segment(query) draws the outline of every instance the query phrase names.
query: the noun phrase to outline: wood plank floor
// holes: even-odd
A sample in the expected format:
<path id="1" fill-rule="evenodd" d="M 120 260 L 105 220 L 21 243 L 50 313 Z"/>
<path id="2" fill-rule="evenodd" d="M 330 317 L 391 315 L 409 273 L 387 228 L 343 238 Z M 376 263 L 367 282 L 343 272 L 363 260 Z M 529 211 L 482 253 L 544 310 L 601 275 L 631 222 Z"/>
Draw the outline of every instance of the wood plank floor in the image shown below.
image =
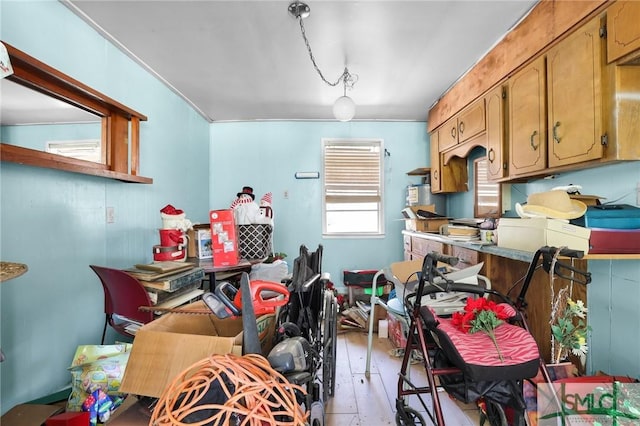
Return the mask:
<path id="1" fill-rule="evenodd" d="M 370 378 L 366 377 L 367 334 L 359 331 L 339 332 L 337 341 L 336 372 L 336 386 L 335 395 L 326 406 L 325 425 L 330 426 L 372 426 L 395 425 L 395 401 L 397 394 L 397 382 L 402 359 L 389 353 L 395 348 L 389 339 L 381 339 L 374 333 Z M 445 392 L 439 392 L 444 418 L 447 425 L 458 426 L 466 426 L 479 425 L 479 419 L 475 405 L 467 405 L 454 401 Z M 411 381 L 419 386 L 426 384 L 426 375 L 422 364 L 414 364 L 410 370 Z M 409 400 L 409 406 L 423 413 L 424 409 L 416 397 L 412 396 Z M 428 407 L 431 400 L 429 395 L 423 395 Z M 427 424 L 431 424 L 427 413 L 423 414 Z"/>

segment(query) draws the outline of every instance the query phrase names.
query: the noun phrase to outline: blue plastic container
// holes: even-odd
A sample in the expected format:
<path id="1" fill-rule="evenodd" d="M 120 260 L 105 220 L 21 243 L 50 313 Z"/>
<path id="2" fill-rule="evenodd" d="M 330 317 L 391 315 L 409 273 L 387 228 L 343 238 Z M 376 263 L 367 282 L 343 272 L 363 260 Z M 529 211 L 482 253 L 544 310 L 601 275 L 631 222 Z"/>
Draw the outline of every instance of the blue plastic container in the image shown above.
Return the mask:
<path id="1" fill-rule="evenodd" d="M 602 205 L 588 206 L 586 213 L 583 217 L 570 221 L 576 225 L 591 228 L 624 229 L 640 229 L 640 208 L 625 204 L 604 204 Z"/>

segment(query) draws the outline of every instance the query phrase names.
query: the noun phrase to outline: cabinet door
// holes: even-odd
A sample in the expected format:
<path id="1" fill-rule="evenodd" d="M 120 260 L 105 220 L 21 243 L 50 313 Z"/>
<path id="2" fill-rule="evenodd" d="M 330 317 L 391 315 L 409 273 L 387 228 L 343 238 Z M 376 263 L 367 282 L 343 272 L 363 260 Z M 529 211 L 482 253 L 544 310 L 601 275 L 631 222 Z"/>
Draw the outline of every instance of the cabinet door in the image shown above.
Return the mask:
<path id="1" fill-rule="evenodd" d="M 509 104 L 509 176 L 515 176 L 546 169 L 546 98 L 545 85 L 546 81 L 545 58 L 540 57 L 512 77 L 508 83 Z"/>
<path id="2" fill-rule="evenodd" d="M 462 143 L 476 136 L 486 130 L 485 111 L 485 106 L 484 99 L 481 99 L 474 103 L 468 108 L 461 112 L 458 117 L 458 143 Z"/>
<path id="3" fill-rule="evenodd" d="M 430 134 L 430 159 L 431 177 L 430 175 L 431 183 L 431 189 L 432 193 L 438 193 L 442 190 L 441 183 L 441 174 L 439 144 L 439 138 L 440 130 L 436 130 Z"/>
<path id="4" fill-rule="evenodd" d="M 621 1 L 619 0 L 607 9 L 607 59 L 609 63 L 635 51 L 640 50 L 640 25 L 637 24 L 640 22 L 640 2 L 636 1 Z"/>
<path id="5" fill-rule="evenodd" d="M 504 158 L 506 158 L 505 151 L 504 138 L 506 125 L 504 113 L 504 98 L 505 90 L 501 85 L 492 90 L 485 96 L 486 114 L 486 126 L 487 144 L 486 148 L 487 154 L 487 174 L 488 180 L 495 180 L 506 176 L 507 172 L 507 166 Z"/>
<path id="6" fill-rule="evenodd" d="M 439 132 L 439 148 L 440 152 L 454 146 L 458 143 L 458 123 L 457 116 L 454 116 L 442 125 Z"/>
<path id="7" fill-rule="evenodd" d="M 596 18 L 579 29 L 549 51 L 547 55 L 548 109 L 548 166 L 554 167 L 602 158 L 603 148 L 600 142 L 603 131 L 602 106 L 602 63 L 603 41 L 600 37 L 600 18 Z"/>
<path id="8" fill-rule="evenodd" d="M 424 258 L 428 254 L 434 251 L 445 254 L 445 245 L 440 242 L 428 239 L 416 237 L 412 237 L 412 254 L 414 259 L 420 258 Z"/>
<path id="9" fill-rule="evenodd" d="M 457 267 L 460 268 L 464 268 L 478 264 L 480 260 L 479 253 L 478 251 L 458 246 L 450 246 L 451 256 L 457 257 L 459 261 Z"/>

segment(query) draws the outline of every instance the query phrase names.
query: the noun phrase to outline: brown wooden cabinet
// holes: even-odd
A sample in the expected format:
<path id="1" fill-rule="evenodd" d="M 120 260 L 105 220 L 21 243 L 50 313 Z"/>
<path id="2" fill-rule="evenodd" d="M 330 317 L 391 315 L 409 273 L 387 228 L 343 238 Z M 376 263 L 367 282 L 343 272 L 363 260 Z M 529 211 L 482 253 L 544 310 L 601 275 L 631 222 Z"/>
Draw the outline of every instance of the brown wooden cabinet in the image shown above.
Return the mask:
<path id="1" fill-rule="evenodd" d="M 449 251 L 450 255 L 458 258 L 458 265 L 455 267 L 461 268 L 465 268 L 470 266 L 477 265 L 480 261 L 480 254 L 478 251 L 470 249 L 463 247 L 453 245 L 449 247 Z"/>
<path id="2" fill-rule="evenodd" d="M 548 110 L 547 131 L 548 167 L 555 167 L 600 159 L 604 153 L 601 139 L 604 135 L 603 126 L 602 97 L 602 77 L 604 41 L 600 36 L 601 20 L 599 16 L 577 30 L 546 53 Z"/>
<path id="3" fill-rule="evenodd" d="M 622 58 L 622 62 L 637 61 L 640 57 L 640 16 L 640 2 L 632 0 L 618 0 L 607 9 L 607 62 L 610 63 Z M 631 58 L 624 57 L 631 54 Z"/>
<path id="4" fill-rule="evenodd" d="M 429 253 L 433 252 L 444 253 L 446 252 L 445 245 L 441 242 L 428 239 L 420 238 L 416 238 L 412 237 L 412 259 L 420 259 L 425 257 Z"/>
<path id="5" fill-rule="evenodd" d="M 431 186 L 431 193 L 443 193 L 462 192 L 467 191 L 468 174 L 466 158 L 453 157 L 445 164 L 443 155 L 440 148 L 440 142 L 444 129 L 442 128 L 435 131 L 430 134 Z"/>
<path id="6" fill-rule="evenodd" d="M 545 57 L 540 57 L 512 77 L 508 82 L 509 104 L 509 166 L 509 176 L 513 177 L 546 169 L 546 80 Z"/>
<path id="7" fill-rule="evenodd" d="M 455 116 L 445 122 L 438 132 L 439 134 L 439 150 L 443 151 L 452 147 L 456 146 L 458 143 L 458 118 L 459 117 Z"/>
<path id="8" fill-rule="evenodd" d="M 490 180 L 497 182 L 519 182 L 568 171 L 580 170 L 619 161 L 640 160 L 640 119 L 638 98 L 640 84 L 640 1 L 620 0 L 582 6 L 575 3 L 540 2 L 540 17 L 532 18 L 542 29 L 544 43 L 534 48 L 535 42 L 530 42 L 531 32 L 514 30 L 507 39 L 508 45 L 529 47 L 528 53 L 512 61 L 510 72 L 499 75 L 506 89 L 506 97 L 501 104 L 492 74 L 501 69 L 495 56 L 488 55 L 483 67 L 472 74 L 478 81 L 459 83 L 446 95 L 456 92 L 458 100 L 439 103 L 429 111 L 429 128 L 440 135 L 439 152 L 431 154 L 433 160 L 437 155 L 439 164 L 447 166 L 455 158 L 464 159 L 475 146 L 486 146 L 490 169 Z M 473 99 L 466 108 L 460 109 L 462 99 Z M 472 92 L 460 98 L 459 86 Z M 484 104 L 484 131 L 479 119 Z M 488 79 L 494 88 L 483 90 Z M 445 111 L 462 111 L 449 117 Z M 500 105 L 505 112 L 501 123 Z M 447 190 L 439 192 L 457 192 L 465 189 Z M 441 170 L 440 182 L 446 181 Z M 460 121 L 465 123 L 461 134 Z"/>
<path id="9" fill-rule="evenodd" d="M 440 142 L 439 148 L 441 152 L 467 141 L 485 131 L 486 127 L 485 112 L 485 103 L 483 98 L 481 98 L 450 119 L 441 127 Z"/>
<path id="10" fill-rule="evenodd" d="M 505 134 L 507 127 L 505 112 L 506 87 L 501 85 L 491 90 L 485 97 L 486 117 L 486 141 L 487 163 L 487 178 L 491 181 L 499 179 L 507 176 L 508 170 L 506 160 L 508 152 L 505 143 Z"/>

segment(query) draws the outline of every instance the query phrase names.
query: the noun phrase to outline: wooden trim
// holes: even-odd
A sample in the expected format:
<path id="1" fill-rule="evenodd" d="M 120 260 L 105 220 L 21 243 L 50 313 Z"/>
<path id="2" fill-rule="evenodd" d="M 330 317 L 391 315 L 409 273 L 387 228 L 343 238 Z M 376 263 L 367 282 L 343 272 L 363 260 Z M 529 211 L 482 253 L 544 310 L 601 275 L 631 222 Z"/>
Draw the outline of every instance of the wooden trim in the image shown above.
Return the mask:
<path id="1" fill-rule="evenodd" d="M 457 146 L 442 153 L 443 157 L 444 165 L 447 165 L 453 157 L 459 157 L 465 159 L 471 151 L 473 149 L 477 147 L 486 147 L 486 132 L 480 135 L 473 138 L 462 144 L 457 145 Z"/>
<path id="2" fill-rule="evenodd" d="M 590 0 L 578 1 L 556 0 L 542 0 L 532 9 L 530 13 L 467 73 L 455 85 L 449 89 L 428 112 L 428 132 L 433 131 L 448 119 L 485 93 L 500 81 L 511 74 L 552 44 L 557 41 L 571 29 L 584 20 L 600 12 L 610 5 L 611 0 Z"/>
<path id="3" fill-rule="evenodd" d="M 2 161 L 11 162 L 23 165 L 53 169 L 119 180 L 124 182 L 150 184 L 153 183 L 153 179 L 140 176 L 135 176 L 125 173 L 121 173 L 108 170 L 106 165 L 93 162 L 75 159 L 12 145 L 0 143 L 0 156 Z"/>
<path id="4" fill-rule="evenodd" d="M 111 136 L 110 142 L 111 152 L 111 165 L 110 169 L 116 172 L 123 173 L 129 173 L 129 121 L 124 117 L 117 115 L 112 115 L 109 120 L 109 129 Z"/>
<path id="5" fill-rule="evenodd" d="M 146 116 L 114 100 L 84 84 L 36 59 L 3 41 L 9 54 L 14 74 L 6 78 L 71 104 L 77 107 L 100 116 L 105 116 L 111 111 L 128 118 L 137 117 L 143 121 L 147 120 Z"/>
<path id="6" fill-rule="evenodd" d="M 71 159 L 67 157 L 9 145 L 2 144 L 2 156 L 1 160 L 40 167 L 50 168 L 111 178 L 128 182 L 152 183 L 152 179 L 138 176 L 140 159 L 139 152 L 139 140 L 140 121 L 147 121 L 146 116 L 118 102 L 10 45 L 2 42 L 7 49 L 14 73 L 6 78 L 7 79 L 96 115 L 102 119 L 101 136 L 101 156 L 102 164 Z M 131 137 L 129 131 L 129 122 L 132 122 L 131 129 Z M 131 147 L 128 145 L 131 138 Z"/>
<path id="7" fill-rule="evenodd" d="M 136 117 L 132 117 L 131 121 L 130 142 L 130 153 L 131 157 L 130 172 L 131 175 L 138 175 L 139 167 L 139 150 L 140 140 L 139 136 L 140 128 L 140 120 Z"/>

